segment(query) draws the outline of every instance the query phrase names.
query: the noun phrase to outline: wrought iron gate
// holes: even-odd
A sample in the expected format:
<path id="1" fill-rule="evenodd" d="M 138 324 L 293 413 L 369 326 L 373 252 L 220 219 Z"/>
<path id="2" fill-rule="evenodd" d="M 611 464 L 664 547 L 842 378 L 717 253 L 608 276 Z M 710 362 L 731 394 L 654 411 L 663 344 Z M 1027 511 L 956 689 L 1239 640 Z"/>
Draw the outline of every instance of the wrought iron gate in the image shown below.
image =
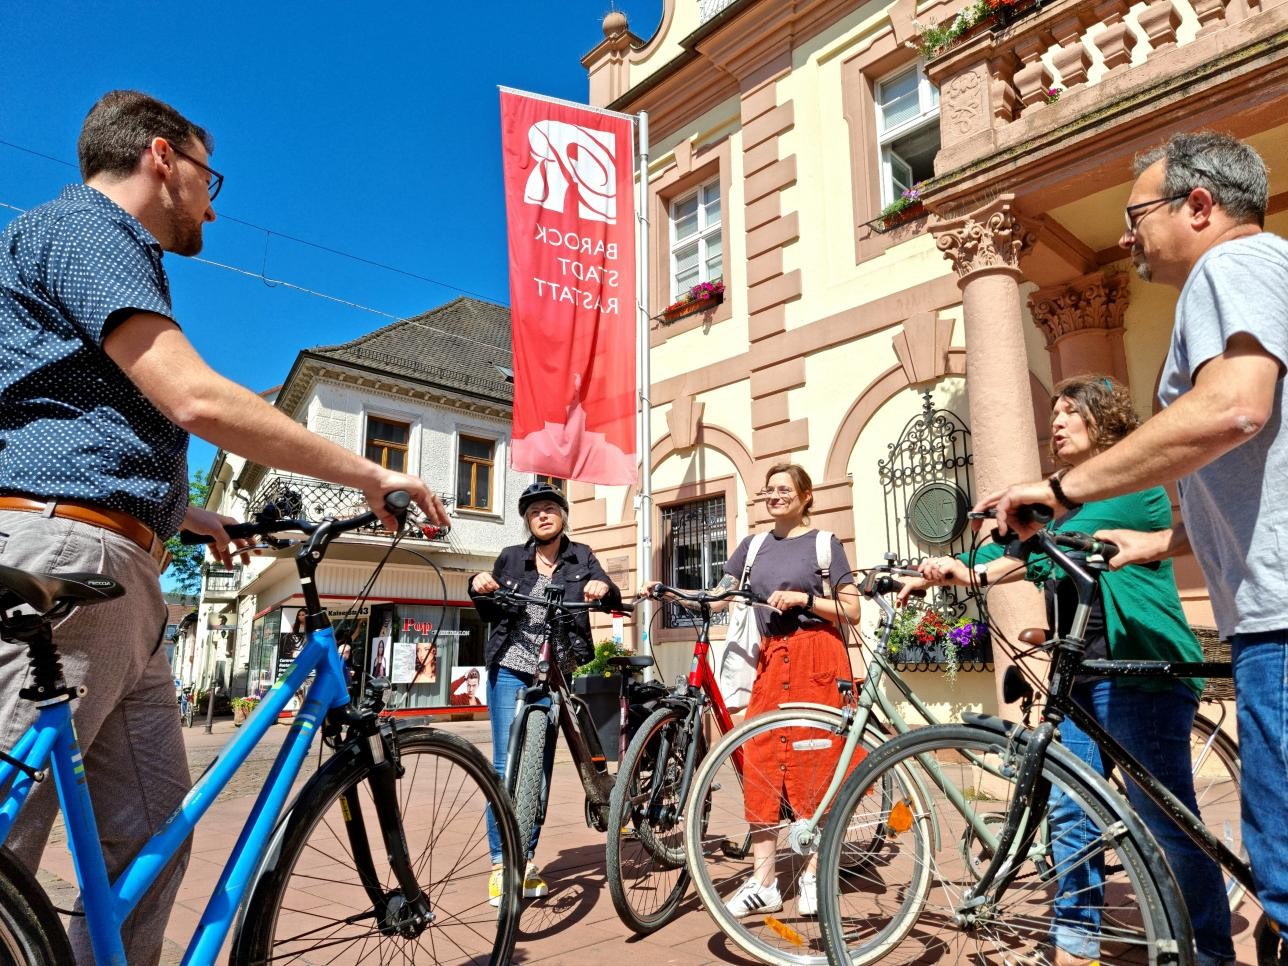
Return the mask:
<path id="1" fill-rule="evenodd" d="M 922 412 L 908 422 L 897 440 L 888 446 L 888 458 L 878 461 L 878 474 L 884 497 L 886 544 L 899 566 L 914 566 L 929 556 L 956 554 L 967 550 L 969 538 L 966 515 L 972 503 L 969 469 L 973 462 L 970 430 L 954 412 L 935 408 L 929 390 L 923 392 Z M 927 669 L 947 664 L 942 634 L 935 639 L 906 641 L 894 654 L 895 665 L 901 669 Z M 947 626 L 965 617 L 968 607 L 964 591 L 944 587 L 927 596 L 926 610 L 934 612 Z M 991 668 L 991 648 L 986 640 L 958 651 L 960 670 Z M 904 617 L 905 626 L 913 620 Z"/>

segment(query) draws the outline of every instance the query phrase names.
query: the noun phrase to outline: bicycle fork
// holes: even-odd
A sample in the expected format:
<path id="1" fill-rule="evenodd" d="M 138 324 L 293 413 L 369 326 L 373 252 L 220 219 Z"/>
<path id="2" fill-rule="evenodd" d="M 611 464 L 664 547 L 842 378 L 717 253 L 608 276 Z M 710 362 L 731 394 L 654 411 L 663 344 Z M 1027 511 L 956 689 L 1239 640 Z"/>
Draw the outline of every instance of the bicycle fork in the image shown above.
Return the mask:
<path id="1" fill-rule="evenodd" d="M 435 920 L 428 898 L 421 890 L 414 871 L 405 836 L 395 782 L 403 773 L 397 750 L 397 739 L 391 724 L 382 721 L 378 729 L 366 737 L 366 752 L 372 760 L 368 783 L 390 868 L 397 882 L 397 889 L 386 891 L 376 873 L 366 830 L 366 824 L 356 786 L 345 791 L 342 796 L 342 812 L 354 861 L 361 883 L 371 902 L 374 916 L 381 932 L 386 935 L 399 934 L 407 938 L 415 938 Z"/>
<path id="2" fill-rule="evenodd" d="M 1017 858 L 1029 856 L 1048 805 L 1050 782 L 1041 776 L 1047 749 L 1056 735 L 1056 726 L 1051 720 L 1045 720 L 1030 733 L 1015 784 L 1015 793 L 1007 809 L 1005 822 L 990 862 L 975 885 L 964 894 L 964 899 L 953 915 L 960 927 L 971 927 L 979 917 L 981 908 L 993 905 L 1019 872 L 1021 863 Z"/>

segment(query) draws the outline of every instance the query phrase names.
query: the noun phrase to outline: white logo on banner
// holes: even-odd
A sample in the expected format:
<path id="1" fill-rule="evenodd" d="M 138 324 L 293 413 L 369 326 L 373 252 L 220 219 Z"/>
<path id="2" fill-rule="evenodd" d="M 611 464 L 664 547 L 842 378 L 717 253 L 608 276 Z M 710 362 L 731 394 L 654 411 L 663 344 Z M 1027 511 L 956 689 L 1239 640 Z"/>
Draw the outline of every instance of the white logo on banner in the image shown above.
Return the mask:
<path id="1" fill-rule="evenodd" d="M 524 201 L 562 214 L 569 188 L 576 187 L 579 218 L 616 224 L 616 175 L 614 154 L 615 140 L 612 134 L 560 121 L 542 120 L 531 126 L 528 137 L 533 159 L 538 163 L 525 185 Z"/>

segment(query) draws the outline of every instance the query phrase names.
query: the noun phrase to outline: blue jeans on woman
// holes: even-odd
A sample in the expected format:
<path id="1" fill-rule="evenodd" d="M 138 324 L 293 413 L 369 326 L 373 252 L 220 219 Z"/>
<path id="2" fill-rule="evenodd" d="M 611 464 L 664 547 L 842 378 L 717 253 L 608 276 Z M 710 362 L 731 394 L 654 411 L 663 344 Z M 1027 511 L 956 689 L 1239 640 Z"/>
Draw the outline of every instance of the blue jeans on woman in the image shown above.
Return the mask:
<path id="1" fill-rule="evenodd" d="M 1271 920 L 1278 924 L 1282 935 L 1288 935 L 1288 838 L 1284 831 L 1284 817 L 1288 812 L 1288 629 L 1232 636 L 1232 654 L 1237 703 L 1238 737 L 1242 775 L 1241 804 L 1242 838 L 1250 859 L 1259 902 Z M 1288 948 L 1281 948 L 1280 962 L 1288 962 Z"/>
<path id="2" fill-rule="evenodd" d="M 534 677 L 504 667 L 494 666 L 488 668 L 487 695 L 493 747 L 493 764 L 497 774 L 504 782 L 509 747 L 510 729 L 515 716 L 516 702 L 523 690 L 533 685 Z M 489 806 L 486 816 L 491 860 L 495 866 L 502 863 L 502 847 L 499 832 Z M 554 762 L 555 741 L 551 740 L 545 745 L 544 764 L 545 782 L 549 784 Z M 542 827 L 539 823 L 534 826 L 526 854 L 529 860 L 534 856 Z M 549 707 L 548 697 L 540 705 Z"/>
<path id="3" fill-rule="evenodd" d="M 1190 810 L 1198 812 L 1193 784 L 1190 737 L 1198 701 L 1192 689 L 1178 682 L 1168 691 L 1144 691 L 1109 679 L 1076 685 L 1072 697 Z M 1084 862 L 1079 855 L 1092 847 L 1096 834 L 1087 815 L 1065 794 L 1053 789 L 1049 805 L 1051 847 L 1056 869 L 1073 866 L 1057 878 L 1054 924 L 1051 937 L 1056 946 L 1075 956 L 1094 960 L 1099 956 L 1100 912 L 1103 896 L 1103 861 L 1098 855 Z M 1125 782 L 1130 804 L 1156 839 L 1179 884 L 1192 921 L 1200 966 L 1234 963 L 1231 922 L 1221 870 L 1131 781 Z M 1109 770 L 1094 742 L 1068 717 L 1059 725 L 1063 744 L 1107 778 Z M 1250 770 L 1245 756 L 1243 774 Z"/>

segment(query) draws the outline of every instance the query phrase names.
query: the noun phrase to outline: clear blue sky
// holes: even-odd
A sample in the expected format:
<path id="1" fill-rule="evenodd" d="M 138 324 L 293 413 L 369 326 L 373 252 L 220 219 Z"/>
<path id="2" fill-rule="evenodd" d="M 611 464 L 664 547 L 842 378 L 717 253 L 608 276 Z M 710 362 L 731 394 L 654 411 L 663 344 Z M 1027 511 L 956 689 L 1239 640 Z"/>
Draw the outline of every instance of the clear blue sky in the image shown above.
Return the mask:
<path id="1" fill-rule="evenodd" d="M 9 0 L 0 38 L 0 140 L 72 164 L 79 127 L 88 108 L 107 89 L 136 87 L 168 101 L 215 136 L 212 165 L 227 177 L 215 210 L 222 218 L 206 228 L 203 256 L 405 318 L 467 292 L 509 304 L 500 159 L 498 84 L 585 102 L 588 83 L 579 59 L 602 39 L 601 18 L 613 7 L 627 13 L 633 31 L 647 40 L 659 24 L 662 0 L 506 0 L 490 4 L 429 2 L 181 3 Z M 176 314 L 192 342 L 217 370 L 258 391 L 281 382 L 300 348 L 348 341 L 392 320 L 167 254 Z M 79 177 L 75 168 L 0 144 L 0 202 L 25 209 L 43 203 Z M 292 236 L 444 283 L 439 284 L 368 266 L 280 237 Z M 215 449 L 194 439 L 190 467 L 208 468 Z M 17 214 L 0 207 L 0 229 Z"/>

